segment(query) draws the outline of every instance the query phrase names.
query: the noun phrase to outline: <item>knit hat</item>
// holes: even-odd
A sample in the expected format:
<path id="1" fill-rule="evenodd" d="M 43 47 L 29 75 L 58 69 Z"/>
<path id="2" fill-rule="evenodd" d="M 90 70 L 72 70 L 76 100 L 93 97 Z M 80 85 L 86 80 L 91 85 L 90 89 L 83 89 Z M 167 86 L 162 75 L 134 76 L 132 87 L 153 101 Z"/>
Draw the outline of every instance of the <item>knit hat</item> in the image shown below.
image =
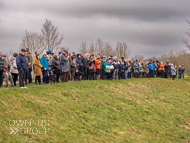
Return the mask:
<path id="1" fill-rule="evenodd" d="M 52 53 L 52 51 L 50 50 L 47 51 L 50 53 Z"/>
<path id="2" fill-rule="evenodd" d="M 45 52 L 43 52 L 43 55 L 48 54 Z"/>
<path id="3" fill-rule="evenodd" d="M 138 59 L 136 59 L 136 61 L 137 63 Z"/>
<path id="4" fill-rule="evenodd" d="M 117 56 L 115 56 L 114 59 L 117 59 Z"/>

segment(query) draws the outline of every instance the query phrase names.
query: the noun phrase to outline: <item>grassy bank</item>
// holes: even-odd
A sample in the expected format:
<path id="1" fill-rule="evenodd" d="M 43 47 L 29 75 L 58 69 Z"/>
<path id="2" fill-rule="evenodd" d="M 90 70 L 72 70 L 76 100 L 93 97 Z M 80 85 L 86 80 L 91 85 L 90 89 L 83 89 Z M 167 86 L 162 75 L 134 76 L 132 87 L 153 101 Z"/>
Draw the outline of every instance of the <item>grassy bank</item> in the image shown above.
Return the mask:
<path id="1" fill-rule="evenodd" d="M 190 142 L 190 83 L 187 78 L 186 80 L 156 79 L 136 79 L 113 81 L 89 81 L 62 83 L 50 85 L 38 85 L 30 84 L 28 89 L 10 88 L 0 88 L 0 141 L 3 142 L 84 142 L 183 142 L 185 143 Z M 33 122 L 30 124 L 20 124 L 25 120 Z M 47 122 L 39 125 L 38 122 L 42 122 L 42 120 Z M 14 132 L 15 133 L 9 134 L 13 128 Z M 27 129 L 32 129 L 34 130 L 27 132 Z M 15 135 L 16 129 L 15 128 L 19 130 Z M 44 129 L 47 129 L 45 134 Z"/>

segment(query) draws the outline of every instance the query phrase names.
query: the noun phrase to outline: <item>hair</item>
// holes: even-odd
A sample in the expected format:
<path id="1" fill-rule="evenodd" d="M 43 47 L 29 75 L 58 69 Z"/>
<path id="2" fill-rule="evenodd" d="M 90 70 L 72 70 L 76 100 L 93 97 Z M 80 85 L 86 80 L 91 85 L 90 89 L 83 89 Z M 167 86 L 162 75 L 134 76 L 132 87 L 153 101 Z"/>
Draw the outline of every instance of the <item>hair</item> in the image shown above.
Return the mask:
<path id="1" fill-rule="evenodd" d="M 18 53 L 13 53 L 13 57 L 17 57 L 18 55 Z"/>
<path id="2" fill-rule="evenodd" d="M 36 52 L 35 56 L 37 60 L 38 58 L 38 57 L 40 54 Z"/>
<path id="3" fill-rule="evenodd" d="M 37 52 L 37 51 L 35 51 L 34 53 L 36 56 Z"/>
<path id="4" fill-rule="evenodd" d="M 71 57 L 72 61 L 76 58 L 74 56 Z"/>
<path id="5" fill-rule="evenodd" d="M 53 58 L 58 59 L 58 56 L 56 55 L 53 56 L 55 57 Z"/>

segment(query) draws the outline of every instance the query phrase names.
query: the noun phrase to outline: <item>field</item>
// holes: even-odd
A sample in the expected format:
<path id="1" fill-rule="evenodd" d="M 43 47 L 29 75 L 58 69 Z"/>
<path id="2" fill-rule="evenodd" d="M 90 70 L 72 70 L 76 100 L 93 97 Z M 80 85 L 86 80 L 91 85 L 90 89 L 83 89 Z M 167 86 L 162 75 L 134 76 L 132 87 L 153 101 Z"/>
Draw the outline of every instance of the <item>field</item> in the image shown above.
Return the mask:
<path id="1" fill-rule="evenodd" d="M 112 81 L 88 81 L 61 83 L 49 85 L 37 85 L 32 84 L 28 86 L 28 89 L 10 88 L 0 88 L 0 142 L 59 142 L 73 142 L 77 143 L 92 142 L 149 142 L 159 143 L 161 142 L 174 143 L 186 143 L 190 142 L 190 78 L 186 76 L 186 79 L 172 81 L 171 79 L 136 79 Z"/>

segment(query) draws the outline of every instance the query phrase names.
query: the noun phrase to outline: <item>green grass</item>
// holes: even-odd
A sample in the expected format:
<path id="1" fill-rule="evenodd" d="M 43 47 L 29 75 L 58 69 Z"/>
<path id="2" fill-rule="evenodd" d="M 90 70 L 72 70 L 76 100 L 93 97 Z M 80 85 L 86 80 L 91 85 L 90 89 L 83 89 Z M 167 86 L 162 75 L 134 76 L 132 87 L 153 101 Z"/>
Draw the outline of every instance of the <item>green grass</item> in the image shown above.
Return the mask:
<path id="1" fill-rule="evenodd" d="M 50 85 L 38 85 L 30 84 L 28 89 L 10 88 L 0 88 L 0 142 L 59 142 L 73 142 L 77 143 L 92 142 L 155 142 L 187 143 L 190 142 L 190 82 L 188 82 L 189 77 L 184 80 L 158 79 L 136 79 L 113 81 L 89 81 L 62 83 Z M 20 134 L 27 129 L 21 129 L 21 124 L 14 126 L 20 130 L 17 134 L 9 134 L 13 125 L 13 120 L 32 120 L 32 128 L 46 128 L 36 124 L 38 120 L 47 120 L 50 125 L 45 127 L 50 129 L 46 134 L 40 134 L 35 130 L 30 134 Z M 28 124 L 25 128 L 30 128 Z"/>

